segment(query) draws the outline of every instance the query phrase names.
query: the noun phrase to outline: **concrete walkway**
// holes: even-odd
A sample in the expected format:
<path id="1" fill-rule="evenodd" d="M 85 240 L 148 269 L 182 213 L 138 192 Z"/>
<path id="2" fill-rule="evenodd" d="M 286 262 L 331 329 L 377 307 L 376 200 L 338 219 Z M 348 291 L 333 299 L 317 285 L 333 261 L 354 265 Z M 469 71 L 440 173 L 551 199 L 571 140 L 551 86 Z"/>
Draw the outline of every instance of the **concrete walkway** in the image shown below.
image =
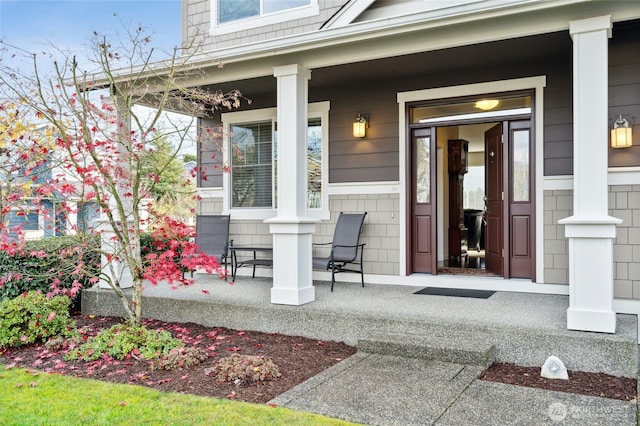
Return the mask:
<path id="1" fill-rule="evenodd" d="M 274 305 L 270 303 L 270 279 L 239 278 L 233 286 L 211 276 L 196 274 L 195 286 L 174 291 L 162 286 L 146 288 L 143 308 L 145 317 L 178 322 L 197 322 L 205 325 L 298 335 L 317 339 L 343 341 L 359 348 L 357 354 L 275 399 L 274 404 L 370 425 L 487 424 L 617 424 L 636 424 L 637 403 L 532 389 L 477 380 L 478 375 L 493 361 L 539 367 L 550 354 L 559 356 L 570 370 L 599 372 L 636 378 L 638 374 L 637 317 L 619 314 L 617 334 L 576 332 L 566 329 L 567 296 L 498 292 L 488 299 L 417 295 L 413 293 L 422 287 L 367 285 L 337 283 L 334 292 L 330 293 L 328 283 L 316 283 L 316 301 L 302 306 Z M 82 312 L 100 315 L 121 315 L 123 309 L 109 290 L 91 289 L 83 292 Z"/>
<path id="2" fill-rule="evenodd" d="M 359 353 L 272 400 L 274 404 L 293 409 L 316 413 L 357 423 L 372 425 L 548 425 L 636 425 L 637 403 L 536 389 L 477 380 L 477 376 L 483 371 L 482 367 L 403 357 L 363 353 Z"/>

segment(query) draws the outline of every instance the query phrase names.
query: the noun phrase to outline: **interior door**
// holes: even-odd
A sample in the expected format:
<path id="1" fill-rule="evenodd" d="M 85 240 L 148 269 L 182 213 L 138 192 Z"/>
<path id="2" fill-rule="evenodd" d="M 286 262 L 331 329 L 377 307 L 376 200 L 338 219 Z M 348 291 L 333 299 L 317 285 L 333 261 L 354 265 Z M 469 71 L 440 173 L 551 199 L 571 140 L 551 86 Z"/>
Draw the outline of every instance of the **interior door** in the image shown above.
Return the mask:
<path id="1" fill-rule="evenodd" d="M 436 149 L 435 128 L 412 129 L 411 146 L 411 183 L 410 188 L 411 212 L 410 223 L 411 259 L 410 272 L 419 273 L 436 273 L 437 269 L 436 238 L 436 211 L 435 207 L 436 199 Z"/>
<path id="2" fill-rule="evenodd" d="M 485 190 L 486 194 L 485 205 L 485 254 L 486 270 L 497 275 L 504 275 L 504 238 L 503 205 L 504 190 L 503 177 L 503 124 L 498 124 L 485 132 Z"/>

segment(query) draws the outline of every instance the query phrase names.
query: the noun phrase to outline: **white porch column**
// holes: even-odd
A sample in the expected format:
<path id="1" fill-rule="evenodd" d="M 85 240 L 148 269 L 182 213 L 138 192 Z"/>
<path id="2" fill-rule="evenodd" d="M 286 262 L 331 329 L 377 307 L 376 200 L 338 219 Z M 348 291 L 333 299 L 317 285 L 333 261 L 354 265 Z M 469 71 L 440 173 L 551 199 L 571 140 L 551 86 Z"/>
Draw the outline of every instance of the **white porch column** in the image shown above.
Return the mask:
<path id="1" fill-rule="evenodd" d="M 567 328 L 577 330 L 616 333 L 616 316 L 613 306 L 613 241 L 616 235 L 616 225 L 623 221 L 608 215 L 608 190 L 607 179 L 608 157 L 608 39 L 611 35 L 611 16 L 603 16 L 570 22 L 570 31 L 573 41 L 573 117 L 574 133 L 573 156 L 574 178 L 573 184 L 574 208 L 573 216 L 560 220 L 565 226 L 565 235 L 569 240 L 569 307 L 567 311 Z"/>
<path id="2" fill-rule="evenodd" d="M 308 84 L 311 72 L 296 64 L 274 68 L 274 75 L 277 79 L 278 162 L 277 185 L 278 202 L 277 217 L 264 221 L 270 225 L 270 231 L 273 235 L 273 286 L 271 290 L 271 302 L 275 304 L 300 305 L 316 300 L 312 277 L 312 235 L 315 230 L 316 219 L 306 217 L 307 209 L 307 124 Z"/>

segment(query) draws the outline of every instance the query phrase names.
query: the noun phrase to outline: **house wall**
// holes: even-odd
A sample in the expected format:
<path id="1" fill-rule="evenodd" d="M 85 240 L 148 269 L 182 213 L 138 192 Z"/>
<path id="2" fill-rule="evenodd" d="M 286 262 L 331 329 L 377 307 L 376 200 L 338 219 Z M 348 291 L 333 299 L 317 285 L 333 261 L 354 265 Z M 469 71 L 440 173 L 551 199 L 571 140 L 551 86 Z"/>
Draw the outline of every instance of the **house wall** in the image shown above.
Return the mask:
<path id="1" fill-rule="evenodd" d="M 609 199 L 609 215 L 622 219 L 623 223 L 616 228 L 616 238 L 614 244 L 614 291 L 615 297 L 640 299 L 640 185 L 618 185 L 610 186 Z"/>
<path id="2" fill-rule="evenodd" d="M 624 220 L 622 224 L 618 225 L 616 229 L 616 238 L 613 245 L 614 255 L 614 297 L 640 299 L 640 185 L 609 185 L 608 212 L 611 216 Z M 559 219 L 571 216 L 573 211 L 573 192 L 568 190 L 545 191 L 544 202 L 545 215 L 544 220 L 545 227 L 544 232 L 545 237 L 544 258 L 544 278 L 545 284 L 568 284 L 569 280 L 568 259 L 568 241 L 564 236 L 564 226 L 557 223 Z"/>
<path id="3" fill-rule="evenodd" d="M 323 79 L 324 69 L 313 70 L 309 88 L 309 102 L 327 101 L 331 103 L 330 120 L 329 183 L 385 181 L 395 181 L 399 179 L 397 92 L 542 75 L 546 75 L 547 83 L 544 94 L 544 176 L 573 175 L 572 44 L 568 33 L 555 33 L 518 40 L 526 50 L 528 42 L 547 43 L 555 45 L 555 50 L 545 56 L 533 57 L 527 63 L 506 57 L 497 63 L 485 63 L 480 59 L 461 64 L 458 58 L 478 58 L 477 50 L 499 51 L 514 40 L 501 41 L 420 54 L 426 62 L 451 63 L 452 67 L 445 72 L 425 73 L 398 78 L 381 73 L 378 80 L 349 81 L 342 85 L 328 87 L 315 83 Z M 634 147 L 622 150 L 609 149 L 610 166 L 640 166 L 640 40 L 632 35 L 640 31 L 640 22 L 614 25 L 614 36 L 610 41 L 610 123 L 619 113 L 629 118 L 634 128 Z M 366 138 L 354 139 L 351 133 L 351 126 L 358 113 L 368 113 L 370 120 Z M 243 92 L 253 102 L 249 108 L 273 107 L 276 103 L 274 95 L 254 97 L 251 92 Z M 216 177 L 205 182 L 203 186 L 219 186 L 221 182 L 221 170 L 218 166 Z M 329 68 L 326 72 L 335 72 L 336 68 L 342 69 L 346 75 L 354 74 L 349 65 Z M 371 61 L 370 66 L 384 68 L 380 61 Z M 221 154 L 215 160 L 221 162 Z"/>
<path id="4" fill-rule="evenodd" d="M 609 148 L 609 166 L 640 166 L 640 36 L 640 22 L 633 22 L 614 25 L 612 38 L 609 44 L 609 106 L 610 128 L 619 114 L 628 119 L 633 128 L 633 146 L 625 149 L 617 149 Z"/>
<path id="5" fill-rule="evenodd" d="M 261 26 L 243 31 L 224 34 L 210 35 L 211 23 L 211 14 L 212 0 L 183 0 L 183 17 L 182 22 L 183 44 L 186 44 L 195 37 L 205 35 L 202 47 L 203 51 L 227 48 L 315 31 L 319 30 L 322 25 L 342 7 L 346 0 L 319 0 L 319 15 L 276 24 Z"/>
<path id="6" fill-rule="evenodd" d="M 365 273 L 388 275 L 398 275 L 400 270 L 399 249 L 399 196 L 395 194 L 361 194 L 359 195 L 332 195 L 329 199 L 331 214 L 330 220 L 318 223 L 313 238 L 313 243 L 326 243 L 332 240 L 335 227 L 340 212 L 353 213 L 366 211 L 367 215 L 363 228 L 360 242 L 365 244 L 365 248 L 363 260 Z M 261 220 L 234 220 L 233 215 L 230 227 L 230 237 L 234 245 L 261 245 L 270 246 L 272 242 L 272 236 L 269 231 L 269 226 Z M 208 198 L 201 201 L 198 214 L 221 214 L 223 203 L 221 198 Z M 314 252 L 315 256 L 327 256 L 329 251 L 325 248 L 316 248 Z"/>
<path id="7" fill-rule="evenodd" d="M 564 225 L 558 224 L 558 220 L 571 216 L 573 209 L 573 202 L 572 191 L 564 190 L 544 191 L 544 282 L 547 284 L 569 284 L 568 255 L 568 241 L 565 237 Z"/>

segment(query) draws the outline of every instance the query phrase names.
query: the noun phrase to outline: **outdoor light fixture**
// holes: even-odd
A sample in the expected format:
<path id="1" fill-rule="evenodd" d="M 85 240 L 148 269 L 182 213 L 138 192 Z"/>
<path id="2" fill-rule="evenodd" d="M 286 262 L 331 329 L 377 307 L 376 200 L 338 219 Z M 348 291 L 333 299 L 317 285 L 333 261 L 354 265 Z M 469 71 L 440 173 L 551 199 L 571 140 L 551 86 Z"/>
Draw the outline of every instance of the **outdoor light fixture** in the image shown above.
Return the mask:
<path id="1" fill-rule="evenodd" d="M 618 119 L 616 119 L 611 130 L 611 148 L 626 148 L 632 146 L 632 130 L 630 126 L 628 121 L 621 116 L 620 114 Z"/>
<path id="2" fill-rule="evenodd" d="M 499 105 L 500 101 L 498 100 L 493 99 L 490 99 L 486 100 L 480 100 L 476 102 L 475 103 L 475 107 L 484 111 L 492 110 L 493 109 Z"/>
<path id="3" fill-rule="evenodd" d="M 353 124 L 353 136 L 359 138 L 365 137 L 366 133 L 366 129 L 368 121 L 368 115 L 362 114 L 358 114 Z"/>

